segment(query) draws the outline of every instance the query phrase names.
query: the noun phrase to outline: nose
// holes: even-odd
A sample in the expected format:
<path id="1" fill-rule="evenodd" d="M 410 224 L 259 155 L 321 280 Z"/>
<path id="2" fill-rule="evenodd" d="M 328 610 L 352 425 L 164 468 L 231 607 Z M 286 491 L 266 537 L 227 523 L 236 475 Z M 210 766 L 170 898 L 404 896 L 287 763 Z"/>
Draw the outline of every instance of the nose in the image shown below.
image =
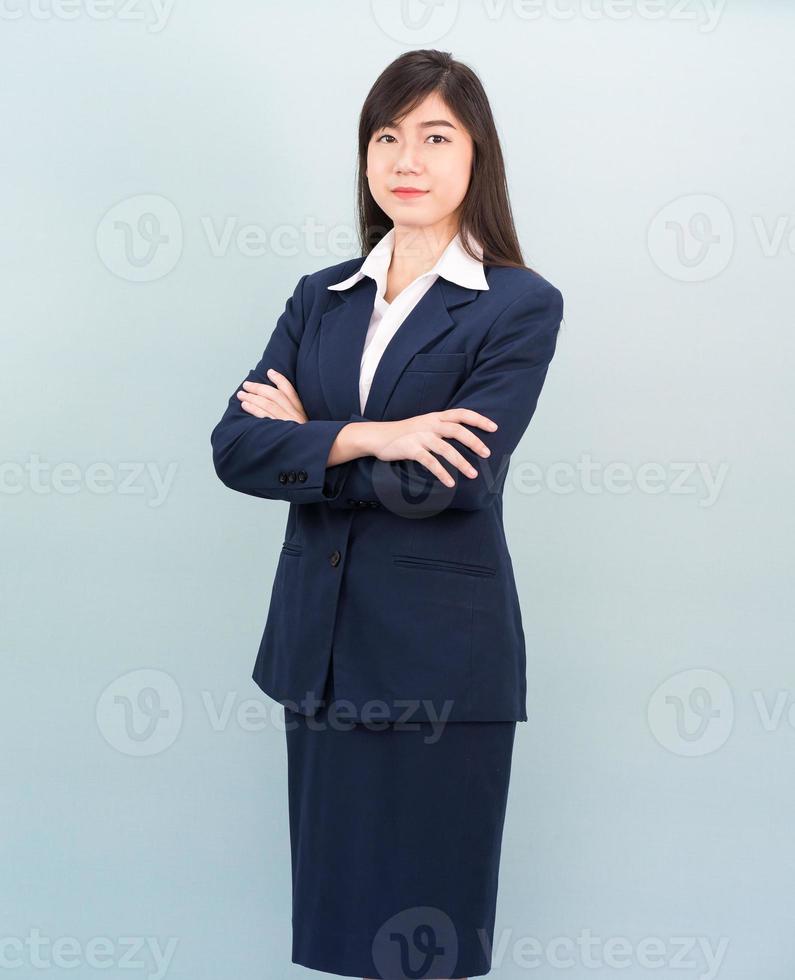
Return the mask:
<path id="1" fill-rule="evenodd" d="M 418 173 L 421 169 L 421 164 L 419 154 L 416 148 L 410 143 L 404 143 L 402 146 L 395 163 L 395 168 L 398 173 Z"/>

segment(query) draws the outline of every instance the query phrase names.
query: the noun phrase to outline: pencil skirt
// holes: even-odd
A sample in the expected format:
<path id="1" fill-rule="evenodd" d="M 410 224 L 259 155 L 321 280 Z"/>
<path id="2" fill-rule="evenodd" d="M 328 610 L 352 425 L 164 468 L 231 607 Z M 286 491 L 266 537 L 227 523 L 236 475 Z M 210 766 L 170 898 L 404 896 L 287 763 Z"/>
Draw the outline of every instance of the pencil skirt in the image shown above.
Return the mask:
<path id="1" fill-rule="evenodd" d="M 387 980 L 436 980 L 484 975 L 490 971 L 500 859 L 516 721 L 437 723 L 426 721 L 352 723 L 342 712 L 337 718 L 331 668 L 320 709 L 311 718 L 284 706 L 288 769 L 289 825 L 292 866 L 292 962 L 336 975 Z"/>

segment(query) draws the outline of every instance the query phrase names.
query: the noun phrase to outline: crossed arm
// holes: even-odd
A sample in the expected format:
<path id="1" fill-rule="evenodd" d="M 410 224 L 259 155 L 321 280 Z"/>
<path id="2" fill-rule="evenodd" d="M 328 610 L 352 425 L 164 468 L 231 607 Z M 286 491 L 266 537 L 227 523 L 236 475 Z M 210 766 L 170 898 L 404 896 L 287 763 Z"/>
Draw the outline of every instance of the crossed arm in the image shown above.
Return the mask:
<path id="1" fill-rule="evenodd" d="M 372 450 L 374 427 L 400 425 L 404 423 L 377 423 L 355 413 L 347 420 L 308 420 L 292 383 L 304 316 L 302 301 L 303 276 L 286 305 L 259 363 L 230 398 L 227 409 L 211 435 L 214 465 L 219 478 L 230 488 L 256 496 L 300 503 L 325 502 L 335 508 L 350 509 L 365 501 L 378 501 L 378 486 L 401 485 L 417 504 L 412 506 L 415 515 L 425 506 L 430 514 L 450 507 L 471 510 L 491 506 L 502 487 L 510 457 L 531 421 L 554 352 L 563 309 L 562 293 L 543 280 L 511 303 L 492 325 L 469 374 L 448 405 L 427 416 L 421 416 L 403 428 L 422 431 L 422 420 L 433 419 L 434 438 L 421 440 L 432 450 L 416 451 L 417 438 L 393 442 L 376 457 Z M 403 444 L 412 457 L 397 459 Z M 466 424 L 485 429 L 476 435 Z M 488 430 L 489 419 L 497 428 Z"/>

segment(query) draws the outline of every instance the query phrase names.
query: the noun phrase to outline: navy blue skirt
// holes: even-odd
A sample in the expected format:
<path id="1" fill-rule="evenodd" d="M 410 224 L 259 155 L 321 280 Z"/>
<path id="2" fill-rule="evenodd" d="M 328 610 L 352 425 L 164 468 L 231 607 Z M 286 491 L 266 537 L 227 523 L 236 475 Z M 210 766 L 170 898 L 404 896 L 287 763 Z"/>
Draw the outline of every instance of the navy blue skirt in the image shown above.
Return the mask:
<path id="1" fill-rule="evenodd" d="M 331 667 L 322 704 L 316 715 L 310 718 L 285 706 L 292 875 L 292 962 L 314 969 L 344 976 L 390 980 L 473 977 L 490 972 L 501 847 L 516 721 L 433 723 L 429 721 L 353 723 L 342 712 L 336 720 Z"/>

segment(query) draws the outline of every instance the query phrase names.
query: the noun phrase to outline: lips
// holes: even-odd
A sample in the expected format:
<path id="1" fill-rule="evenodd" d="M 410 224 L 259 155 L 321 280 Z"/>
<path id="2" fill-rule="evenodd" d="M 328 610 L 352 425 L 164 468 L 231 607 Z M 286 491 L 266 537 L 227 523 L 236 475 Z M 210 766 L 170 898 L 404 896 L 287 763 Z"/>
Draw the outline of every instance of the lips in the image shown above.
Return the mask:
<path id="1" fill-rule="evenodd" d="M 398 187 L 393 189 L 392 193 L 401 198 L 414 198 L 422 196 L 428 192 L 426 191 L 408 187 Z"/>

